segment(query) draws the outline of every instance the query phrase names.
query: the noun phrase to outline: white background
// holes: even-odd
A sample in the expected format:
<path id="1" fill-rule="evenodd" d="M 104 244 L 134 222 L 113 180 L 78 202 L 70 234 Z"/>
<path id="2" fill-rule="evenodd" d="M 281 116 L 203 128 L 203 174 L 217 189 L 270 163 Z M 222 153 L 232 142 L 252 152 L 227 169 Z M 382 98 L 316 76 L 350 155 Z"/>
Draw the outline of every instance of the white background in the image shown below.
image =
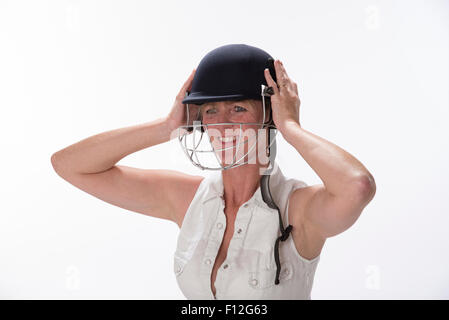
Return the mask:
<path id="1" fill-rule="evenodd" d="M 261 48 L 282 61 L 291 78 L 298 83 L 301 102 L 301 123 L 304 128 L 338 145 L 358 158 L 376 178 L 377 194 L 350 230 L 327 240 L 315 277 L 311 299 L 449 299 L 449 153 L 448 149 L 449 89 L 449 1 L 148 1 L 10 1 L 0 0 L 0 150 L 1 154 L 0 271 L 0 298 L 9 299 L 185 299 L 176 283 L 172 261 L 179 229 L 174 223 L 128 211 L 108 204 L 76 188 L 59 177 L 52 169 L 50 158 L 53 153 L 84 138 L 105 131 L 150 121 L 166 115 L 184 81 L 206 53 L 223 44 L 244 43 Z M 140 151 L 123 159 L 118 163 L 143 168 L 164 168 L 205 175 L 190 164 L 175 139 L 168 143 Z M 320 179 L 296 151 L 278 135 L 278 163 L 285 174 L 312 184 L 321 183 Z"/>

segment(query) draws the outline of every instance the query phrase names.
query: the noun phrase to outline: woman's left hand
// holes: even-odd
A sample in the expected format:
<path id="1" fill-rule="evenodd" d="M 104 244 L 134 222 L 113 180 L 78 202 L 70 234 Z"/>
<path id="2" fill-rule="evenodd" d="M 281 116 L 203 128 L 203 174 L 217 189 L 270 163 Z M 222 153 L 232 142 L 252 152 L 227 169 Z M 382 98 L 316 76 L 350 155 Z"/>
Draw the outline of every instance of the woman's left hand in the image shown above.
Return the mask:
<path id="1" fill-rule="evenodd" d="M 275 68 L 277 83 L 274 81 L 270 74 L 268 69 L 263 70 L 267 84 L 273 88 L 274 93 L 271 97 L 271 105 L 273 116 L 273 120 L 277 128 L 282 133 L 287 123 L 295 123 L 300 126 L 299 116 L 300 100 L 298 94 L 297 84 L 289 78 L 283 65 L 279 60 L 275 60 L 274 64 Z"/>

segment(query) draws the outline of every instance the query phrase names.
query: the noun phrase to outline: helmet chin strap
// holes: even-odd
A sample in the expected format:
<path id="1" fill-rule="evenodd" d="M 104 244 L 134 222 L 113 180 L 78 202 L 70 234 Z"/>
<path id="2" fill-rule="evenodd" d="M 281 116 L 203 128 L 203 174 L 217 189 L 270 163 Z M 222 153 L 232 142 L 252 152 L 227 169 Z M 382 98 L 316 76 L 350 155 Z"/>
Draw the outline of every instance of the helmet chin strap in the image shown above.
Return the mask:
<path id="1" fill-rule="evenodd" d="M 260 187 L 263 200 L 269 207 L 278 211 L 279 222 L 279 226 L 281 234 L 276 240 L 274 250 L 274 256 L 277 268 L 276 272 L 275 285 L 279 285 L 279 277 L 281 269 L 279 255 L 279 242 L 287 240 L 292 229 L 292 225 L 288 225 L 284 230 L 281 214 L 279 209 L 273 199 L 270 191 L 269 182 L 271 174 L 274 168 L 274 162 L 276 155 L 276 144 L 275 135 L 271 134 L 270 126 L 267 126 L 267 134 L 268 150 L 269 166 L 264 172 L 260 180 Z M 271 87 L 267 87 L 271 89 Z"/>

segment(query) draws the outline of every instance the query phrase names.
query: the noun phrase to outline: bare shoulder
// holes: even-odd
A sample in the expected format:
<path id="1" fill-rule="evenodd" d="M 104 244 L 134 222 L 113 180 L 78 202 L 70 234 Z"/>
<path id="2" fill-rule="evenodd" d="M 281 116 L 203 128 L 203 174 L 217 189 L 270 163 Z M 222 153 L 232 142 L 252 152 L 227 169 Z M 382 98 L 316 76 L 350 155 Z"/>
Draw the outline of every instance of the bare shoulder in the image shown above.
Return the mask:
<path id="1" fill-rule="evenodd" d="M 201 176 L 191 175 L 177 172 L 179 184 L 175 186 L 173 186 L 173 190 L 169 190 L 172 194 L 173 203 L 175 212 L 174 213 L 174 222 L 181 228 L 182 224 L 185 214 L 191 203 L 197 191 L 199 186 L 205 177 Z"/>
<path id="2" fill-rule="evenodd" d="M 325 243 L 326 238 L 321 235 L 316 228 L 305 219 L 305 212 L 307 209 L 307 204 L 320 187 L 320 185 L 314 185 L 296 189 L 290 194 L 288 208 L 289 223 L 293 226 L 292 235 L 296 249 L 301 256 L 309 260 L 313 259 L 319 255 Z"/>

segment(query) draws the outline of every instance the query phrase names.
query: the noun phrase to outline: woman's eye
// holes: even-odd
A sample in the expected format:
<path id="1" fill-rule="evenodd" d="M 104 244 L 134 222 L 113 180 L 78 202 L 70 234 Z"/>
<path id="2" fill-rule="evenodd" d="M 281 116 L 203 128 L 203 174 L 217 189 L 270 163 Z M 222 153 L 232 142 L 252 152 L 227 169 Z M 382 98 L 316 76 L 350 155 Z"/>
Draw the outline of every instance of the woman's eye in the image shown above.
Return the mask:
<path id="1" fill-rule="evenodd" d="M 240 106 L 234 106 L 234 111 L 239 112 L 245 112 L 246 110 L 246 109 Z M 213 114 L 217 112 L 215 108 L 208 108 L 210 109 L 206 109 L 205 112 L 207 114 Z"/>

